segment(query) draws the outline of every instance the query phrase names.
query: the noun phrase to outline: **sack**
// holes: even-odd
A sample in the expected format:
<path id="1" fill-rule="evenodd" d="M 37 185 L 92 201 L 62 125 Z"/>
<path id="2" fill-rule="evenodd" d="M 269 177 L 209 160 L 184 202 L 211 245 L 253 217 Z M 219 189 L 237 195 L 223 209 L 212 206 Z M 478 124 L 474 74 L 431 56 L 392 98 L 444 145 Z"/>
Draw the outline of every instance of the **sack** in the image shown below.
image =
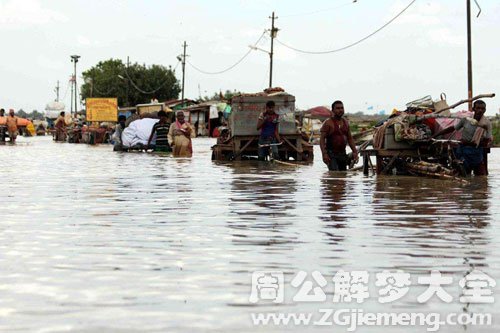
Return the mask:
<path id="1" fill-rule="evenodd" d="M 122 133 L 122 143 L 124 147 L 132 147 L 138 144 L 147 145 L 149 137 L 152 131 L 154 124 L 158 122 L 160 119 L 145 118 L 134 121 L 130 125 L 130 126 L 125 128 Z"/>
<path id="2" fill-rule="evenodd" d="M 435 112 L 439 113 L 443 116 L 448 117 L 452 114 L 451 113 L 449 109 L 443 112 L 440 112 L 440 111 L 448 108 L 449 106 L 446 101 L 446 95 L 445 93 L 441 93 L 440 98 L 441 99 L 433 102 L 434 110 Z"/>
<path id="3" fill-rule="evenodd" d="M 433 106 L 433 101 L 431 96 L 429 95 L 424 97 L 410 102 L 406 104 L 406 107 L 409 108 L 425 109 L 432 108 Z"/>

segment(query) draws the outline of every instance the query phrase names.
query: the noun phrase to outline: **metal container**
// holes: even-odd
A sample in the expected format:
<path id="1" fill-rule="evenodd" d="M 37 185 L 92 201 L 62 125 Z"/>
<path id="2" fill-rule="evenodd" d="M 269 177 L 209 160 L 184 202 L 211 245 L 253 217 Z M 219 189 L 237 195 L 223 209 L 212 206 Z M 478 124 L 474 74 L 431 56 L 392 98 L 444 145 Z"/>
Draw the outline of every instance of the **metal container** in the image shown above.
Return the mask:
<path id="1" fill-rule="evenodd" d="M 260 131 L 257 129 L 257 125 L 259 114 L 265 111 L 265 106 L 268 101 L 274 101 L 276 105 L 275 110 L 280 116 L 279 134 L 297 134 L 298 132 L 295 120 L 295 96 L 285 93 L 278 93 L 267 95 L 262 94 L 256 95 L 242 95 L 233 97 L 231 101 L 231 106 L 232 110 L 229 119 L 229 125 L 233 136 L 248 136 L 259 135 Z"/>
<path id="2" fill-rule="evenodd" d="M 405 149 L 413 149 L 412 145 L 405 141 L 399 141 L 399 142 L 395 140 L 395 131 L 393 126 L 386 128 L 385 132 L 384 145 L 384 149 L 390 150 Z"/>

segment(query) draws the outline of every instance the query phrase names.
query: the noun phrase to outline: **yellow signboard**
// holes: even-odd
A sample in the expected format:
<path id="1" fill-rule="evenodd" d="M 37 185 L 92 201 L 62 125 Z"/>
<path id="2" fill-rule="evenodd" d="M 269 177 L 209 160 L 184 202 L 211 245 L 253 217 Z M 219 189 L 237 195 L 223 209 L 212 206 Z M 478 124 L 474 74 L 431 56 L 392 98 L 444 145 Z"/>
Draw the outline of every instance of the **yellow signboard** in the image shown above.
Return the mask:
<path id="1" fill-rule="evenodd" d="M 117 122 L 118 108 L 117 98 L 86 98 L 86 121 L 102 121 Z"/>

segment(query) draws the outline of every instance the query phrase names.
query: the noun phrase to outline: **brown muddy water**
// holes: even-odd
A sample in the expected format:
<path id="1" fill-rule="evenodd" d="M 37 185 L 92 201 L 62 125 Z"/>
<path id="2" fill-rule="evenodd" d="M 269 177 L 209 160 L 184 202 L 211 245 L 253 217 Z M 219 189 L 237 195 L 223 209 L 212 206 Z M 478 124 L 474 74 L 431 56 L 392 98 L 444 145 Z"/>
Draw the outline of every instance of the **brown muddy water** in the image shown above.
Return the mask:
<path id="1" fill-rule="evenodd" d="M 366 177 L 359 173 L 329 173 L 321 162 L 318 150 L 313 165 L 294 167 L 253 162 L 217 163 L 210 160 L 211 139 L 195 139 L 193 159 L 176 159 L 166 156 L 137 153 L 113 153 L 111 145 L 93 146 L 53 143 L 50 137 L 21 138 L 16 146 L 0 146 L 0 167 L 3 182 L 0 197 L 0 332 L 209 332 L 348 331 L 343 325 L 257 325 L 252 322 L 252 313 L 313 313 L 316 317 L 321 309 L 358 309 L 367 312 L 462 314 L 489 313 L 493 321 L 491 325 L 440 326 L 439 332 L 496 332 L 500 331 L 499 286 L 490 288 L 496 303 L 481 304 L 459 301 L 464 292 L 458 282 L 474 270 L 479 270 L 500 283 L 500 184 L 499 149 L 490 154 L 490 176 L 475 179 L 468 185 L 451 181 L 397 176 Z M 339 270 L 368 272 L 369 297 L 361 302 L 334 302 L 334 276 Z M 284 300 L 277 303 L 267 300 L 250 301 L 254 271 L 273 271 L 284 276 Z M 394 302 L 379 303 L 376 273 L 400 270 L 411 275 L 408 294 Z M 416 300 L 429 286 L 418 283 L 418 279 L 429 275 L 432 269 L 453 280 L 442 288 L 453 298 L 448 304 L 435 295 L 425 303 Z M 326 300 L 309 302 L 293 300 L 301 288 L 292 286 L 292 281 L 300 271 L 306 272 L 308 281 L 325 292 Z M 355 332 L 426 332 L 426 325 L 400 327 L 359 327 Z M 310 276 L 313 271 L 321 273 L 328 285 L 321 286 Z"/>

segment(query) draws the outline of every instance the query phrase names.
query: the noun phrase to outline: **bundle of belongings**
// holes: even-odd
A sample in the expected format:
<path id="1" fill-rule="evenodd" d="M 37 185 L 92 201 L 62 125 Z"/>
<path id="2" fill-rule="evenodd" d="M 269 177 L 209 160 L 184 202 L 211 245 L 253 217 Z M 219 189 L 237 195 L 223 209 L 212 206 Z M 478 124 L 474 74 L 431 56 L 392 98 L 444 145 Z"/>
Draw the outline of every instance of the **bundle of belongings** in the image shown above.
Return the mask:
<path id="1" fill-rule="evenodd" d="M 69 129 L 68 133 L 70 142 L 76 143 L 80 142 L 93 145 L 94 144 L 108 143 L 110 132 L 109 124 L 105 123 L 100 124 L 99 127 L 87 126 L 79 124 L 81 123 L 76 123 Z"/>
<path id="2" fill-rule="evenodd" d="M 394 110 L 391 116 L 376 127 L 373 140 L 373 147 L 377 149 L 392 150 L 410 150 L 423 149 L 432 155 L 432 145 L 436 143 L 444 143 L 451 146 L 456 159 L 464 165 L 467 174 L 473 170 L 475 174 L 487 174 L 484 150 L 491 143 L 492 133 L 492 124 L 484 114 L 487 105 L 482 101 L 478 100 L 474 103 L 474 112 L 464 111 L 451 114 L 445 100 L 434 102 L 429 95 L 421 99 L 408 103 L 405 111 Z M 435 155 L 433 159 L 439 159 Z"/>
<path id="3" fill-rule="evenodd" d="M 123 148 L 142 148 L 147 147 L 149 137 L 150 137 L 153 127 L 160 119 L 146 118 L 133 120 L 129 125 L 129 126 L 124 129 L 121 137 L 122 141 Z"/>
<path id="4" fill-rule="evenodd" d="M 375 149 L 392 149 L 391 142 L 387 142 L 387 131 L 393 132 L 393 138 L 395 142 L 403 142 L 407 144 L 409 149 L 413 143 L 430 141 L 435 135 L 448 128 L 454 128 L 455 132 L 443 134 L 443 139 L 458 141 L 467 141 L 470 145 L 478 146 L 482 139 L 491 139 L 491 124 L 485 115 L 479 121 L 474 118 L 474 112 L 463 111 L 451 114 L 449 110 L 440 111 L 448 107 L 446 102 L 442 100 L 434 103 L 429 95 L 424 98 L 408 103 L 406 111 L 400 111 L 394 110 L 391 116 L 386 120 L 378 125 L 375 131 L 373 144 Z M 466 137 L 462 137 L 465 131 Z"/>
<path id="5" fill-rule="evenodd" d="M 397 111 L 388 119 L 385 122 L 375 129 L 373 143 L 374 149 L 390 149 L 409 148 L 412 143 L 430 140 L 433 132 L 432 129 L 433 125 L 428 122 L 419 122 L 418 115 L 405 111 L 401 112 Z M 408 146 L 394 144 L 394 142 L 405 142 Z"/>

